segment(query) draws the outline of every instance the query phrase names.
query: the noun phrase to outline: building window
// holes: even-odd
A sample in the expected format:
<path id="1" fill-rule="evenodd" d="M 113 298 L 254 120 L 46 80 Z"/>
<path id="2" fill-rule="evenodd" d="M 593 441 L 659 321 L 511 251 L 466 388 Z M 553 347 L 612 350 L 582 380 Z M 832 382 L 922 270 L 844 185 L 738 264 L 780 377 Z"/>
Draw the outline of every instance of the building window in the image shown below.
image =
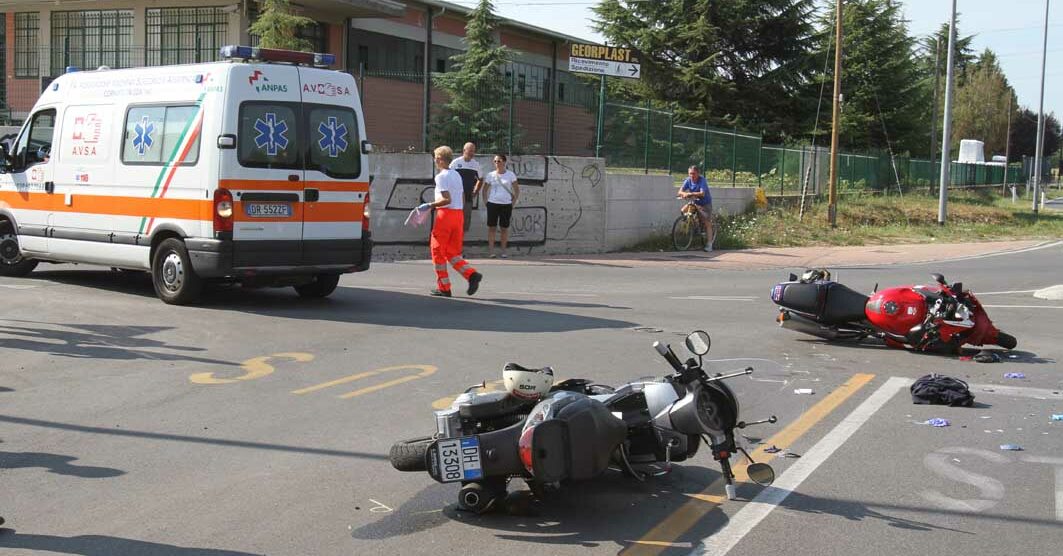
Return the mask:
<path id="1" fill-rule="evenodd" d="M 133 25 L 133 10 L 91 10 L 89 11 L 60 11 L 51 13 L 51 75 L 60 75 L 68 65 L 91 70 L 103 65 L 115 68 L 126 68 L 134 65 L 132 45 Z"/>
<path id="2" fill-rule="evenodd" d="M 152 66 L 217 61 L 220 47 L 224 45 L 228 26 L 228 14 L 224 13 L 221 7 L 191 7 L 189 8 L 166 8 L 146 10 L 146 64 Z"/>
<path id="3" fill-rule="evenodd" d="M 15 14 L 15 23 L 14 27 L 15 37 L 15 78 L 34 78 L 39 76 L 40 67 L 38 38 L 39 34 L 39 12 L 22 12 Z"/>

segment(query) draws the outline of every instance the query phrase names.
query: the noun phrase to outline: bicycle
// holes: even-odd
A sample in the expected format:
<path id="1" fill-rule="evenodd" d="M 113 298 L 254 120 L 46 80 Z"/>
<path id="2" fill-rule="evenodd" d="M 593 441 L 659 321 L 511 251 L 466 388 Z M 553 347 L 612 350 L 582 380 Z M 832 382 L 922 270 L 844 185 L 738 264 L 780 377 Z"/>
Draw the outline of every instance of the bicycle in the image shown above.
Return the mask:
<path id="1" fill-rule="evenodd" d="M 697 207 L 694 202 L 687 202 L 680 210 L 681 214 L 674 222 L 672 230 L 672 237 L 673 247 L 678 251 L 688 250 L 698 242 L 704 242 L 705 234 L 701 220 L 698 215 Z M 713 212 L 710 216 L 712 224 L 712 235 L 709 239 L 710 244 L 714 243 L 719 229 L 719 220 Z"/>

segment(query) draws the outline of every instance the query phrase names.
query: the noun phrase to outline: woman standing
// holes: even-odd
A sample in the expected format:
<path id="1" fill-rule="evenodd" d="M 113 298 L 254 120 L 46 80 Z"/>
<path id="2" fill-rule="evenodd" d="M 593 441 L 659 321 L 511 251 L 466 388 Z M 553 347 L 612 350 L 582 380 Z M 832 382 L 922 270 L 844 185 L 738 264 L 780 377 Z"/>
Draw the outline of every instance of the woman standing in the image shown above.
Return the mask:
<path id="1" fill-rule="evenodd" d="M 475 294 L 483 277 L 462 256 L 464 215 L 463 211 L 464 189 L 463 182 L 457 171 L 449 169 L 453 156 L 453 150 L 446 145 L 434 149 L 434 162 L 439 172 L 435 178 L 434 202 L 418 205 L 418 211 L 436 210 L 431 236 L 430 246 L 432 258 L 437 276 L 437 288 L 431 291 L 431 296 L 451 297 L 451 285 L 447 269 L 448 263 L 468 281 L 467 295 Z"/>
<path id="2" fill-rule="evenodd" d="M 501 228 L 501 258 L 507 258 L 508 239 L 513 207 L 518 200 L 520 191 L 516 175 L 505 167 L 507 160 L 506 155 L 499 154 L 494 157 L 494 164 L 495 170 L 489 173 L 484 180 L 484 189 L 483 198 L 487 207 L 488 243 L 490 257 L 495 258 L 494 249 L 496 233 L 496 228 Z"/>

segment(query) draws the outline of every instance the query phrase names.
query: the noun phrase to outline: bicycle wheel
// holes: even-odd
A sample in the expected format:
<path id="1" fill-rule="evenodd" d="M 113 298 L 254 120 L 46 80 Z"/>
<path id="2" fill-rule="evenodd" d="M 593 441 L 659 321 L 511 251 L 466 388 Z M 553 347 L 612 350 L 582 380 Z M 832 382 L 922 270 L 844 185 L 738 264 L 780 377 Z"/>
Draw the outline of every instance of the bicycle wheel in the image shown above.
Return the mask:
<path id="1" fill-rule="evenodd" d="M 672 232 L 672 239 L 675 250 L 680 251 L 688 250 L 693 243 L 695 235 L 695 226 L 691 218 L 685 215 L 681 215 L 674 221 Z"/>

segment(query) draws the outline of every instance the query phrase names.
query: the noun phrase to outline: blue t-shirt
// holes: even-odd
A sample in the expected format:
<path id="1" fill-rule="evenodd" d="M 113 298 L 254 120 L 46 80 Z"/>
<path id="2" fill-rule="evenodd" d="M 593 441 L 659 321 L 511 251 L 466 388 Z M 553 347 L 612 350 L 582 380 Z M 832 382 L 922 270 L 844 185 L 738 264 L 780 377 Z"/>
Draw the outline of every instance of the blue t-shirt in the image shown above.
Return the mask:
<path id="1" fill-rule="evenodd" d="M 704 192 L 704 197 L 693 200 L 696 205 L 703 206 L 712 205 L 711 194 L 705 176 L 700 176 L 698 182 L 692 182 L 689 177 L 682 183 L 681 191 L 695 193 L 700 192 Z"/>

